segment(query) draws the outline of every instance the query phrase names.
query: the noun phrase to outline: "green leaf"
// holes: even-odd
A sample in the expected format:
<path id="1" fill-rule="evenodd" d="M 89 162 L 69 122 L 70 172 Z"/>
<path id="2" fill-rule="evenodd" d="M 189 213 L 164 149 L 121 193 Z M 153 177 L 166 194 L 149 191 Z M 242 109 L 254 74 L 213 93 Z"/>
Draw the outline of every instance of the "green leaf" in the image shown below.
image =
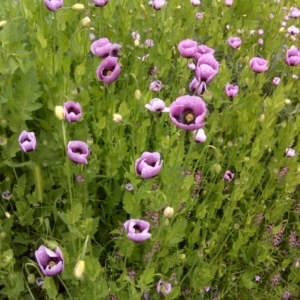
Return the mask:
<path id="1" fill-rule="evenodd" d="M 74 225 L 80 218 L 82 211 L 82 205 L 80 203 L 76 203 L 78 204 L 73 205 L 70 211 L 67 212 L 66 216 L 66 220 L 68 225 Z"/>
<path id="2" fill-rule="evenodd" d="M 99 275 L 101 271 L 101 267 L 99 261 L 95 258 L 90 257 L 86 257 L 85 259 L 86 265 L 86 274 L 91 281 L 95 281 Z"/>
<path id="3" fill-rule="evenodd" d="M 187 221 L 186 219 L 182 219 L 177 221 L 176 221 L 170 229 L 169 227 L 167 234 L 165 243 L 170 247 L 171 247 L 177 244 L 184 239 L 184 232 L 187 225 Z"/>
<path id="4" fill-rule="evenodd" d="M 139 286 L 141 290 L 147 290 L 148 285 L 154 280 L 154 274 L 155 270 L 152 266 L 152 268 L 146 269 L 140 277 L 138 284 L 138 288 Z"/>
<path id="5" fill-rule="evenodd" d="M 58 293 L 57 289 L 55 285 L 52 277 L 48 277 L 46 276 L 43 283 L 42 288 L 45 289 L 50 299 L 56 299 Z"/>

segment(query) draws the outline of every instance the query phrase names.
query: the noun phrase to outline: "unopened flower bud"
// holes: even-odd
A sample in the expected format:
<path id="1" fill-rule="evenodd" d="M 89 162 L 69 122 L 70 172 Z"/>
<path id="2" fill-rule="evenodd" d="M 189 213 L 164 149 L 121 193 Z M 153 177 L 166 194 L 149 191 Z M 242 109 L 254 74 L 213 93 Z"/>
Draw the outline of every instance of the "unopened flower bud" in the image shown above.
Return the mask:
<path id="1" fill-rule="evenodd" d="M 74 269 L 74 275 L 77 279 L 81 279 L 85 270 L 85 261 L 81 260 L 79 260 L 76 265 Z"/>
<path id="2" fill-rule="evenodd" d="M 298 259 L 295 263 L 295 267 L 298 268 L 300 267 L 300 261 Z"/>
<path id="3" fill-rule="evenodd" d="M 36 280 L 34 275 L 33 274 L 29 274 L 27 277 L 27 279 L 28 283 L 32 284 L 35 283 L 35 279 Z"/>
<path id="4" fill-rule="evenodd" d="M 83 4 L 76 3 L 78 4 L 74 4 L 72 7 L 73 10 L 78 11 L 83 11 L 85 8 Z"/>
<path id="5" fill-rule="evenodd" d="M 65 115 L 64 108 L 61 106 L 56 106 L 55 109 L 55 114 L 58 119 L 61 120 L 65 119 Z"/>
<path id="6" fill-rule="evenodd" d="M 11 217 L 10 213 L 6 212 L 5 211 L 5 215 L 8 219 L 9 218 Z"/>
<path id="7" fill-rule="evenodd" d="M 137 39 L 134 40 L 134 45 L 137 46 L 139 46 L 139 40 Z"/>
<path id="8" fill-rule="evenodd" d="M 142 4 L 140 4 L 140 8 L 144 11 L 145 11 L 145 6 Z"/>
<path id="9" fill-rule="evenodd" d="M 186 255 L 184 254 L 180 254 L 179 257 L 180 259 L 184 260 L 186 257 Z"/>
<path id="10" fill-rule="evenodd" d="M 0 146 L 5 147 L 7 146 L 7 139 L 4 137 L 0 137 Z"/>
<path id="11" fill-rule="evenodd" d="M 7 121 L 5 119 L 1 119 L 0 122 L 0 124 L 2 128 L 6 128 L 7 126 Z"/>
<path id="12" fill-rule="evenodd" d="M 290 105 L 291 104 L 291 100 L 289 99 L 285 99 L 284 102 L 286 105 Z"/>
<path id="13" fill-rule="evenodd" d="M 283 27 L 282 26 L 279 30 L 279 34 L 280 33 L 284 32 L 285 28 Z"/>
<path id="14" fill-rule="evenodd" d="M 221 171 L 222 168 L 220 164 L 214 164 L 211 169 L 212 169 L 213 172 L 217 174 Z"/>
<path id="15" fill-rule="evenodd" d="M 1 232 L 0 234 L 0 238 L 3 239 L 5 239 L 7 236 L 6 232 Z"/>
<path id="16" fill-rule="evenodd" d="M 86 18 L 82 19 L 81 23 L 82 27 L 88 27 L 90 25 L 91 21 L 92 20 L 88 17 L 84 17 Z"/>
<path id="17" fill-rule="evenodd" d="M 174 213 L 174 209 L 171 207 L 166 207 L 164 210 L 163 214 L 165 218 L 170 218 L 172 217 Z"/>
<path id="18" fill-rule="evenodd" d="M 3 28 L 7 23 L 7 21 L 5 20 L 1 21 L 0 22 L 0 28 Z"/>
<path id="19" fill-rule="evenodd" d="M 89 146 L 93 145 L 93 137 L 92 139 L 91 137 L 87 139 L 87 143 Z"/>
<path id="20" fill-rule="evenodd" d="M 259 116 L 259 121 L 262 122 L 264 121 L 265 117 L 264 113 L 263 115 L 262 113 L 260 117 Z"/>
<path id="21" fill-rule="evenodd" d="M 141 94 L 140 90 L 136 90 L 134 93 L 134 97 L 136 100 L 140 100 L 141 96 Z"/>
<path id="22" fill-rule="evenodd" d="M 206 101 L 210 101 L 212 98 L 212 92 L 208 90 L 207 90 L 203 93 L 202 98 Z"/>
<path id="23" fill-rule="evenodd" d="M 123 120 L 121 115 L 119 114 L 113 114 L 113 121 L 118 124 L 119 123 L 123 122 L 121 121 Z"/>
<path id="24" fill-rule="evenodd" d="M 181 6 L 179 5 L 175 8 L 178 10 L 182 9 L 181 8 Z"/>
<path id="25" fill-rule="evenodd" d="M 296 37 L 292 35 L 291 34 L 290 38 L 292 41 L 296 41 Z"/>

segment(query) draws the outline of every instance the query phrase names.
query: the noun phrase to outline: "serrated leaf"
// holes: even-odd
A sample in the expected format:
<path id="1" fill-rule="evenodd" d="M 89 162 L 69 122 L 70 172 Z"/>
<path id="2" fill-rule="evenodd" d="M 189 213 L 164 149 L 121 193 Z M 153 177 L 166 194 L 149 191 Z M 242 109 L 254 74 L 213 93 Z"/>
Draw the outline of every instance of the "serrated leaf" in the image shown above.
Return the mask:
<path id="1" fill-rule="evenodd" d="M 42 288 L 45 289 L 50 299 L 56 299 L 57 293 L 58 295 L 57 289 L 55 285 L 52 277 L 48 277 L 46 276 L 43 283 Z"/>
<path id="2" fill-rule="evenodd" d="M 183 239 L 185 234 L 184 232 L 187 225 L 187 221 L 186 219 L 182 219 L 177 221 L 173 224 L 173 225 L 168 231 L 166 238 L 166 243 L 168 246 L 172 246 L 179 243 Z"/>
<path id="3" fill-rule="evenodd" d="M 85 259 L 86 267 L 86 274 L 91 281 L 95 281 L 99 275 L 101 271 L 101 267 L 99 262 L 96 258 L 88 257 L 88 255 Z"/>
<path id="4" fill-rule="evenodd" d="M 78 204 L 73 205 L 70 211 L 67 212 L 66 216 L 66 220 L 68 225 L 74 225 L 80 218 L 82 211 L 82 205 L 80 203 L 76 203 Z"/>
<path id="5" fill-rule="evenodd" d="M 152 282 L 153 282 L 154 278 L 154 273 L 155 271 L 153 267 L 152 268 L 146 269 L 140 277 L 138 284 L 138 285 L 141 289 L 142 290 L 146 290 L 148 285 Z"/>

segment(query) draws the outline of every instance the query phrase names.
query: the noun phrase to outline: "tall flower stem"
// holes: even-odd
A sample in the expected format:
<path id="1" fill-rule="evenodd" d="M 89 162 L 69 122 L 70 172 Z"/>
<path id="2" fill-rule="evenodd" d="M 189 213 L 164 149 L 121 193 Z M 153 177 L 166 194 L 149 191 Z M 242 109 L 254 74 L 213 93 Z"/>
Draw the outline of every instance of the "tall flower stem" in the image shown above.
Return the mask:
<path id="1" fill-rule="evenodd" d="M 37 192 L 37 201 L 42 202 L 43 202 L 43 183 L 42 179 L 41 170 L 39 165 L 35 165 L 34 170 L 35 179 Z"/>
<path id="2" fill-rule="evenodd" d="M 59 280 L 65 289 L 68 295 L 68 299 L 73 300 L 73 299 L 66 285 L 62 279 L 60 275 L 58 275 Z"/>
<path id="3" fill-rule="evenodd" d="M 63 136 L 64 146 L 66 157 L 66 162 L 67 172 L 68 182 L 69 190 L 70 202 L 72 208 L 73 201 L 72 186 L 70 172 L 70 168 L 69 159 L 67 153 L 67 146 L 66 133 L 64 121 L 62 121 L 62 128 Z"/>

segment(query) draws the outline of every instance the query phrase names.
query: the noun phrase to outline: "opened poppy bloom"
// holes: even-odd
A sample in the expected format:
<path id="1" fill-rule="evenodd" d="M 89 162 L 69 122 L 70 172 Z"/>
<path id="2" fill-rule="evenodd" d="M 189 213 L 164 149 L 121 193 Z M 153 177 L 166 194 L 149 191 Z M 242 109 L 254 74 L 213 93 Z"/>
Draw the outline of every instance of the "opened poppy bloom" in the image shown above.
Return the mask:
<path id="1" fill-rule="evenodd" d="M 144 152 L 140 158 L 136 160 L 135 165 L 135 169 L 136 173 L 142 177 L 142 178 L 147 179 L 155 177 L 160 172 L 162 167 L 163 161 L 161 161 L 160 153 L 156 152 Z"/>
<path id="2" fill-rule="evenodd" d="M 155 98 L 151 100 L 149 104 L 147 103 L 145 106 L 147 109 L 153 112 L 169 112 L 169 108 L 167 107 L 165 107 L 165 102 L 162 100 L 158 98 Z"/>
<path id="3" fill-rule="evenodd" d="M 98 67 L 96 71 L 97 76 L 99 81 L 102 81 L 107 84 L 110 84 L 116 80 L 119 76 L 121 71 L 121 67 L 118 63 L 118 59 L 117 57 L 107 56 L 101 63 Z"/>
<path id="4" fill-rule="evenodd" d="M 228 44 L 229 44 L 231 48 L 236 49 L 237 49 L 241 46 L 242 42 L 241 38 L 237 37 L 230 37 L 228 40 Z"/>
<path id="5" fill-rule="evenodd" d="M 94 3 L 96 7 L 102 7 L 106 5 L 107 3 L 108 5 L 109 0 L 93 0 L 93 4 Z"/>
<path id="6" fill-rule="evenodd" d="M 25 129 L 20 135 L 18 141 L 19 141 L 19 145 L 22 151 L 26 153 L 29 152 L 34 151 L 36 148 L 36 142 L 35 133 L 33 132 L 27 132 Z"/>
<path id="7" fill-rule="evenodd" d="M 296 65 L 300 64 L 300 50 L 299 52 L 298 48 L 291 48 L 287 50 L 285 60 L 286 64 L 290 66 L 298 66 Z"/>
<path id="8" fill-rule="evenodd" d="M 159 10 L 166 4 L 166 0 L 151 0 L 150 2 L 149 0 L 149 5 L 153 7 L 155 10 Z"/>
<path id="9" fill-rule="evenodd" d="M 149 86 L 149 89 L 154 92 L 158 92 L 162 89 L 162 85 L 163 86 L 161 81 L 160 80 L 156 80 L 152 82 L 151 82 Z"/>
<path id="10" fill-rule="evenodd" d="M 224 175 L 224 177 L 223 177 L 225 181 L 232 181 L 234 177 L 234 173 L 233 173 L 229 170 L 227 170 Z"/>
<path id="11" fill-rule="evenodd" d="M 225 0 L 225 4 L 228 8 L 229 7 L 233 5 L 233 0 Z"/>
<path id="12" fill-rule="evenodd" d="M 274 85 L 279 85 L 280 81 L 281 81 L 280 77 L 276 77 L 272 79 L 274 80 L 272 81 Z"/>
<path id="13" fill-rule="evenodd" d="M 286 148 L 286 156 L 289 157 L 294 157 L 296 154 L 295 150 L 292 148 Z"/>
<path id="14" fill-rule="evenodd" d="M 170 108 L 170 117 L 172 122 L 178 127 L 182 129 L 190 131 L 197 130 L 205 126 L 204 119 L 207 112 L 205 102 L 200 97 L 196 96 L 183 95 L 185 96 L 178 97 L 175 101 L 171 103 Z"/>
<path id="15" fill-rule="evenodd" d="M 171 291 L 172 288 L 170 283 L 168 283 L 162 280 L 159 280 L 157 284 L 156 289 L 158 293 L 164 295 L 168 295 Z"/>
<path id="16" fill-rule="evenodd" d="M 239 88 L 238 85 L 228 84 L 227 84 L 225 88 L 226 95 L 231 98 L 235 97 L 238 93 L 239 92 Z"/>
<path id="17" fill-rule="evenodd" d="M 200 57 L 206 54 L 210 54 L 214 55 L 215 50 L 205 45 L 199 45 L 198 47 L 197 45 L 196 51 L 194 57 L 194 59 L 198 61 Z"/>
<path id="18" fill-rule="evenodd" d="M 108 38 L 100 38 L 92 43 L 90 49 L 93 54 L 101 58 L 104 58 L 108 56 L 112 56 L 117 57 L 118 55 L 119 50 L 121 49 L 121 45 L 117 44 L 111 44 Z"/>
<path id="19" fill-rule="evenodd" d="M 206 90 L 206 86 L 205 82 L 200 83 L 195 77 L 194 77 L 192 81 L 189 85 L 189 88 L 192 93 L 195 93 L 199 96 L 205 92 Z"/>
<path id="20" fill-rule="evenodd" d="M 127 237 L 131 240 L 135 242 L 143 242 L 150 238 L 151 238 L 151 234 L 148 232 L 150 228 L 150 226 L 149 222 L 143 220 L 135 219 L 131 219 L 127 221 L 122 225 L 127 233 Z"/>
<path id="21" fill-rule="evenodd" d="M 203 82 L 207 84 L 212 81 L 217 74 L 219 70 L 219 64 L 212 54 L 208 53 L 201 56 L 198 61 L 197 64 L 195 71 L 195 77 L 196 77 L 198 81 Z"/>
<path id="22" fill-rule="evenodd" d="M 268 61 L 264 59 L 257 57 L 255 57 L 251 59 L 249 63 L 250 67 L 253 71 L 257 73 L 261 73 L 267 71 L 268 69 Z"/>
<path id="23" fill-rule="evenodd" d="M 51 250 L 44 246 L 40 246 L 38 250 L 36 251 L 35 252 L 35 256 L 39 266 L 42 272 L 45 276 L 54 276 L 59 274 L 63 272 L 64 268 L 64 260 L 62 252 L 59 247 L 56 247 L 56 248 L 55 252 Z"/>
<path id="24" fill-rule="evenodd" d="M 78 164 L 88 164 L 87 158 L 89 154 L 89 149 L 88 145 L 84 142 L 80 141 L 70 141 L 67 146 L 67 152 L 70 159 L 74 162 Z"/>
<path id="25" fill-rule="evenodd" d="M 76 102 L 72 101 L 66 101 L 68 102 L 64 103 L 64 113 L 65 119 L 69 122 L 78 122 L 80 119 L 82 115 L 82 112 L 80 104 Z"/>
<path id="26" fill-rule="evenodd" d="M 196 50 L 198 46 L 196 41 L 189 39 L 188 39 L 181 41 L 178 45 L 178 49 L 181 56 L 187 58 L 194 58 L 196 51 Z"/>
<path id="27" fill-rule="evenodd" d="M 44 3 L 48 10 L 53 11 L 55 11 L 62 7 L 64 3 L 64 0 L 44 0 Z"/>

